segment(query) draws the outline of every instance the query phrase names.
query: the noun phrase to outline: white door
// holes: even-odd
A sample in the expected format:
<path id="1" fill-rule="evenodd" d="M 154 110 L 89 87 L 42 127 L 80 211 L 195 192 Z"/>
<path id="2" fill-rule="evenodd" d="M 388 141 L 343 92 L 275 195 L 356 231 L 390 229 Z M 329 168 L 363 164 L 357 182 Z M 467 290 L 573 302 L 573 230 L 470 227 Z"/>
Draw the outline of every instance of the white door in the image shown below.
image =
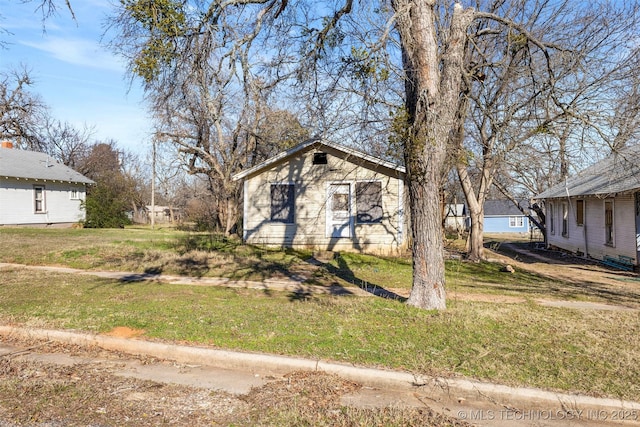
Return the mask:
<path id="1" fill-rule="evenodd" d="M 352 220 L 351 209 L 351 193 L 349 184 L 330 184 L 328 189 L 327 208 L 327 236 L 332 238 L 345 237 L 347 238 L 351 237 Z"/>

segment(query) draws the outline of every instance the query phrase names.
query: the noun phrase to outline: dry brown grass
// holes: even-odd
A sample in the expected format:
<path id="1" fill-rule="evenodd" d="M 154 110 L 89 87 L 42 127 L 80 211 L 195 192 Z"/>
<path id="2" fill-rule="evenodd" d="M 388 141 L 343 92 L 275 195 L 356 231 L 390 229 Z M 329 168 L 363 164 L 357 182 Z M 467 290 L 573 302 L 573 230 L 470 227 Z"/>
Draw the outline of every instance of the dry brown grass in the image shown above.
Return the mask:
<path id="1" fill-rule="evenodd" d="M 120 354 L 43 342 L 17 343 L 24 344 L 37 347 L 39 351 L 47 351 L 87 358 L 101 357 L 109 363 L 90 362 L 67 366 L 24 359 L 17 355 L 0 356 L 0 423 L 5 426 L 23 425 L 106 426 L 192 426 L 215 425 L 242 426 L 435 426 L 466 426 L 466 423 L 433 412 L 427 408 L 415 409 L 356 409 L 340 405 L 340 397 L 358 389 L 359 385 L 328 374 L 297 372 L 254 389 L 246 395 L 233 395 L 228 393 L 121 377 L 114 374 L 113 367 L 125 361 Z"/>

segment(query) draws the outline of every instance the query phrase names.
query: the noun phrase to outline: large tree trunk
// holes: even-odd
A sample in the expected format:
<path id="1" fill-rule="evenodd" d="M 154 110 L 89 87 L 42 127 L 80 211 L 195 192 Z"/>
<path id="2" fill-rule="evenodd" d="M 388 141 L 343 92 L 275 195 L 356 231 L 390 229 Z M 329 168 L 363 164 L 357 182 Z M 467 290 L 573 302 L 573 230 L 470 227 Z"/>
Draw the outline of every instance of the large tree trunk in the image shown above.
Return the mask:
<path id="1" fill-rule="evenodd" d="M 443 248 L 442 228 L 439 193 L 440 183 L 440 172 L 432 167 L 430 173 L 432 179 L 420 180 L 414 179 L 409 181 L 411 221 L 413 236 L 413 285 L 407 303 L 414 306 L 430 309 L 446 309 L 446 302 Z"/>
<path id="2" fill-rule="evenodd" d="M 484 256 L 484 237 L 483 233 L 484 227 L 483 221 L 484 217 L 484 203 L 488 185 L 490 185 L 486 178 L 489 174 L 486 168 L 483 171 L 481 181 L 480 190 L 477 195 L 473 187 L 467 168 L 467 164 L 459 159 L 456 164 L 459 179 L 467 202 L 471 223 L 469 238 L 467 242 L 467 259 L 476 262 L 482 260 Z"/>
<path id="3" fill-rule="evenodd" d="M 476 262 L 481 261 L 484 257 L 484 239 L 483 230 L 484 226 L 483 221 L 484 214 L 483 213 L 483 209 L 474 211 L 475 210 L 470 209 L 470 214 L 471 224 L 468 242 L 467 259 Z"/>
<path id="4" fill-rule="evenodd" d="M 472 19 L 471 10 L 465 12 L 459 4 L 455 6 L 448 35 L 438 34 L 436 30 L 436 19 L 435 0 L 396 0 L 391 3 L 397 14 L 397 26 L 401 39 L 403 54 L 403 64 L 406 77 L 405 87 L 406 97 L 405 104 L 408 115 L 409 134 L 405 144 L 404 153 L 409 191 L 411 220 L 413 239 L 413 285 L 407 304 L 427 309 L 446 309 L 446 304 L 442 223 L 439 194 L 442 184 L 448 138 L 456 123 L 455 119 L 462 82 L 462 67 L 466 30 Z M 447 45 L 441 46 L 438 41 L 440 35 Z"/>
<path id="5" fill-rule="evenodd" d="M 238 201 L 234 196 L 229 196 L 226 198 L 225 221 L 225 234 L 229 235 L 233 234 L 235 230 L 234 230 L 238 220 Z"/>

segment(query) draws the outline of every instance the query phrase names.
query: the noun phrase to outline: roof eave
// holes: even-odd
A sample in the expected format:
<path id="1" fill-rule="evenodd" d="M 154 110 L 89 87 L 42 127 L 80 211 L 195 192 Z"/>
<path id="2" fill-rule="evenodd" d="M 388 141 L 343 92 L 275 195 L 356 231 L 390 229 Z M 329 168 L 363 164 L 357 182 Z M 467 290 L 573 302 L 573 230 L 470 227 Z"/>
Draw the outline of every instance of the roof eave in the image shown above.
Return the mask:
<path id="1" fill-rule="evenodd" d="M 373 164 L 397 171 L 402 174 L 406 173 L 405 167 L 403 167 L 356 150 L 318 138 L 313 138 L 278 154 L 253 167 L 240 172 L 232 176 L 232 181 L 237 181 L 259 172 L 297 153 L 305 150 L 315 145 L 320 146 L 325 146 L 335 150 L 361 159 Z"/>

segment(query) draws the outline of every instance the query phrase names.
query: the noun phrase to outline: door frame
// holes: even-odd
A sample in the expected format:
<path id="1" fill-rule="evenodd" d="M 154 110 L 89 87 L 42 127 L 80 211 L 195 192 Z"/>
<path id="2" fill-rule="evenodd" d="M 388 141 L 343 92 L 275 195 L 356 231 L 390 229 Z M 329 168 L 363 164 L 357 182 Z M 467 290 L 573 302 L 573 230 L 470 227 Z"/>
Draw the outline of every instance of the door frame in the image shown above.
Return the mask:
<path id="1" fill-rule="evenodd" d="M 328 238 L 346 238 L 351 239 L 354 234 L 353 203 L 353 182 L 337 181 L 332 181 L 327 183 L 326 189 L 325 210 L 325 236 Z M 343 229 L 339 236 L 334 234 L 334 229 L 333 210 L 333 195 L 337 192 L 334 188 L 339 187 L 348 188 L 348 219 L 346 223 L 347 225 L 347 229 Z"/>

